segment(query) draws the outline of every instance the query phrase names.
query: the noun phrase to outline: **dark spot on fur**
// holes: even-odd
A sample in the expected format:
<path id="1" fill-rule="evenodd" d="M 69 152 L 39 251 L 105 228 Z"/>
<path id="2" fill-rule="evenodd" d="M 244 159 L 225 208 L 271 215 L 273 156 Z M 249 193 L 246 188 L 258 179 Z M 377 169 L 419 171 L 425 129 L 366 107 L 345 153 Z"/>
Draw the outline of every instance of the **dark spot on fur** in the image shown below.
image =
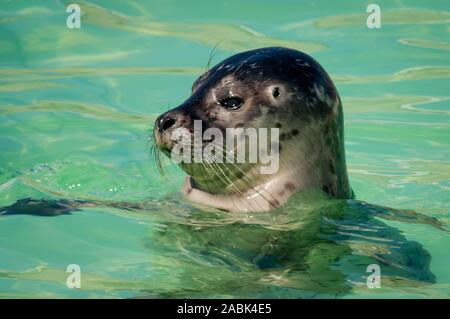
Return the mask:
<path id="1" fill-rule="evenodd" d="M 278 193 L 279 196 L 283 196 L 285 193 L 285 191 L 283 190 Z"/>
<path id="2" fill-rule="evenodd" d="M 254 109 L 253 116 L 253 117 L 257 118 L 255 117 L 260 117 L 262 113 L 260 107 L 258 107 Z"/>
<path id="3" fill-rule="evenodd" d="M 291 132 L 293 136 L 297 136 L 299 132 L 297 129 L 293 129 Z"/>
<path id="4" fill-rule="evenodd" d="M 333 174 L 335 174 L 335 168 L 333 162 L 330 162 L 330 169 Z"/>
<path id="5" fill-rule="evenodd" d="M 295 185 L 293 183 L 289 182 L 288 182 L 284 184 L 285 187 L 288 191 L 293 192 L 295 189 Z"/>
<path id="6" fill-rule="evenodd" d="M 284 133 L 280 134 L 280 139 L 281 141 L 288 140 L 292 139 L 292 135 L 289 133 Z"/>
<path id="7" fill-rule="evenodd" d="M 322 188 L 322 190 L 326 193 L 331 196 L 335 196 L 335 193 L 334 188 L 331 184 L 329 185 L 324 185 Z"/>
<path id="8" fill-rule="evenodd" d="M 278 114 L 277 113 L 277 109 L 273 107 L 270 107 L 267 114 L 270 115 Z"/>
<path id="9" fill-rule="evenodd" d="M 280 205 L 279 201 L 275 199 L 270 199 L 272 200 L 269 200 L 270 205 L 275 208 L 279 207 Z"/>
<path id="10" fill-rule="evenodd" d="M 235 173 L 236 178 L 240 178 L 243 177 L 244 173 L 241 171 L 239 171 Z"/>

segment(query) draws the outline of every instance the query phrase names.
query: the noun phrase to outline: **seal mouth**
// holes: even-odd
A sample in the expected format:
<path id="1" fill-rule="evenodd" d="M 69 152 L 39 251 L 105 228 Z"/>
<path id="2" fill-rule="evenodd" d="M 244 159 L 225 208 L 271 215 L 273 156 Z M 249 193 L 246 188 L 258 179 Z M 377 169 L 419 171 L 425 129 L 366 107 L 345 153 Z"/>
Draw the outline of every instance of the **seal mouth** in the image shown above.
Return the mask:
<path id="1" fill-rule="evenodd" d="M 159 129 L 155 126 L 153 130 L 153 141 L 156 147 L 164 154 L 170 158 L 171 156 L 171 152 L 174 145 L 173 141 L 160 129 Z"/>
<path id="2" fill-rule="evenodd" d="M 155 129 L 153 133 L 154 137 L 154 142 L 157 148 L 168 157 L 172 158 L 171 154 L 173 149 L 176 144 L 181 141 L 175 139 L 175 140 L 171 138 L 170 134 L 171 133 L 167 134 L 161 130 Z M 212 143 L 217 139 L 213 134 L 211 137 L 202 137 L 201 142 L 198 148 L 204 151 L 205 147 Z M 194 139 L 194 133 L 190 131 L 190 135 L 188 139 L 191 146 L 190 150 L 193 155 L 196 150 Z"/>

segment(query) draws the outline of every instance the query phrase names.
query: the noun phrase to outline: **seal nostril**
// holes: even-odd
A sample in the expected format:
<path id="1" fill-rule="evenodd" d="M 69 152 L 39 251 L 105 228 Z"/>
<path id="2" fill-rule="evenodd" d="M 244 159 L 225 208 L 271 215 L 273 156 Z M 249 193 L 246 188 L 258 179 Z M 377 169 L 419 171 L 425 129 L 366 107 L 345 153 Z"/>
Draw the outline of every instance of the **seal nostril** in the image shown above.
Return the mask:
<path id="1" fill-rule="evenodd" d="M 176 120 L 172 118 L 167 118 L 169 119 L 164 119 L 160 120 L 162 121 L 162 130 L 164 130 L 164 131 L 168 129 L 174 125 L 176 121 Z"/>

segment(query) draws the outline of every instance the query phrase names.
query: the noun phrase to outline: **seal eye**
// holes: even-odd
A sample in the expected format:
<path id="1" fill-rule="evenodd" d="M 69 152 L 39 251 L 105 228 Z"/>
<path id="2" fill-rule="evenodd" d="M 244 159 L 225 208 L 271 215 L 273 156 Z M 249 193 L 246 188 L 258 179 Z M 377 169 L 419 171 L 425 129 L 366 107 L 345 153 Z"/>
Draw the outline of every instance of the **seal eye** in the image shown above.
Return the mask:
<path id="1" fill-rule="evenodd" d="M 241 107 L 244 102 L 241 98 L 237 97 L 228 97 L 221 100 L 219 101 L 220 105 L 227 109 L 232 110 L 239 109 L 237 108 Z"/>

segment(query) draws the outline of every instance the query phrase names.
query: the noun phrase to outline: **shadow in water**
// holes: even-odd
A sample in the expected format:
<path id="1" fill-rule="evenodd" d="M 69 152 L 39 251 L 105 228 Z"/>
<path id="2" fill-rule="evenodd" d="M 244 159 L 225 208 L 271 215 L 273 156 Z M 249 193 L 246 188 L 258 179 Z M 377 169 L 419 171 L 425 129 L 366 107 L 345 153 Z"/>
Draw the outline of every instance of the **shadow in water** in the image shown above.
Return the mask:
<path id="1" fill-rule="evenodd" d="M 146 297 L 275 297 L 306 298 L 315 297 L 341 297 L 359 287 L 366 287 L 367 265 L 374 264 L 380 265 L 382 285 L 392 287 L 415 287 L 432 283 L 436 280 L 429 267 L 431 256 L 419 243 L 407 239 L 399 229 L 390 226 L 382 219 L 410 223 L 425 224 L 445 232 L 444 226 L 436 219 L 411 211 L 390 209 L 354 200 L 331 200 L 321 194 L 304 192 L 291 199 L 284 207 L 268 213 L 248 214 L 232 214 L 215 211 L 200 211 L 178 197 L 171 197 L 165 200 L 136 203 L 40 200 L 24 199 L 0 210 L 3 216 L 18 214 L 53 216 L 69 213 L 87 206 L 94 209 L 103 207 L 114 208 L 115 213 L 141 219 L 150 218 L 158 221 L 160 227 L 151 231 L 143 243 L 151 253 L 154 266 L 167 268 L 173 276 L 169 285 L 159 282 L 144 285 L 137 292 L 137 296 Z"/>

